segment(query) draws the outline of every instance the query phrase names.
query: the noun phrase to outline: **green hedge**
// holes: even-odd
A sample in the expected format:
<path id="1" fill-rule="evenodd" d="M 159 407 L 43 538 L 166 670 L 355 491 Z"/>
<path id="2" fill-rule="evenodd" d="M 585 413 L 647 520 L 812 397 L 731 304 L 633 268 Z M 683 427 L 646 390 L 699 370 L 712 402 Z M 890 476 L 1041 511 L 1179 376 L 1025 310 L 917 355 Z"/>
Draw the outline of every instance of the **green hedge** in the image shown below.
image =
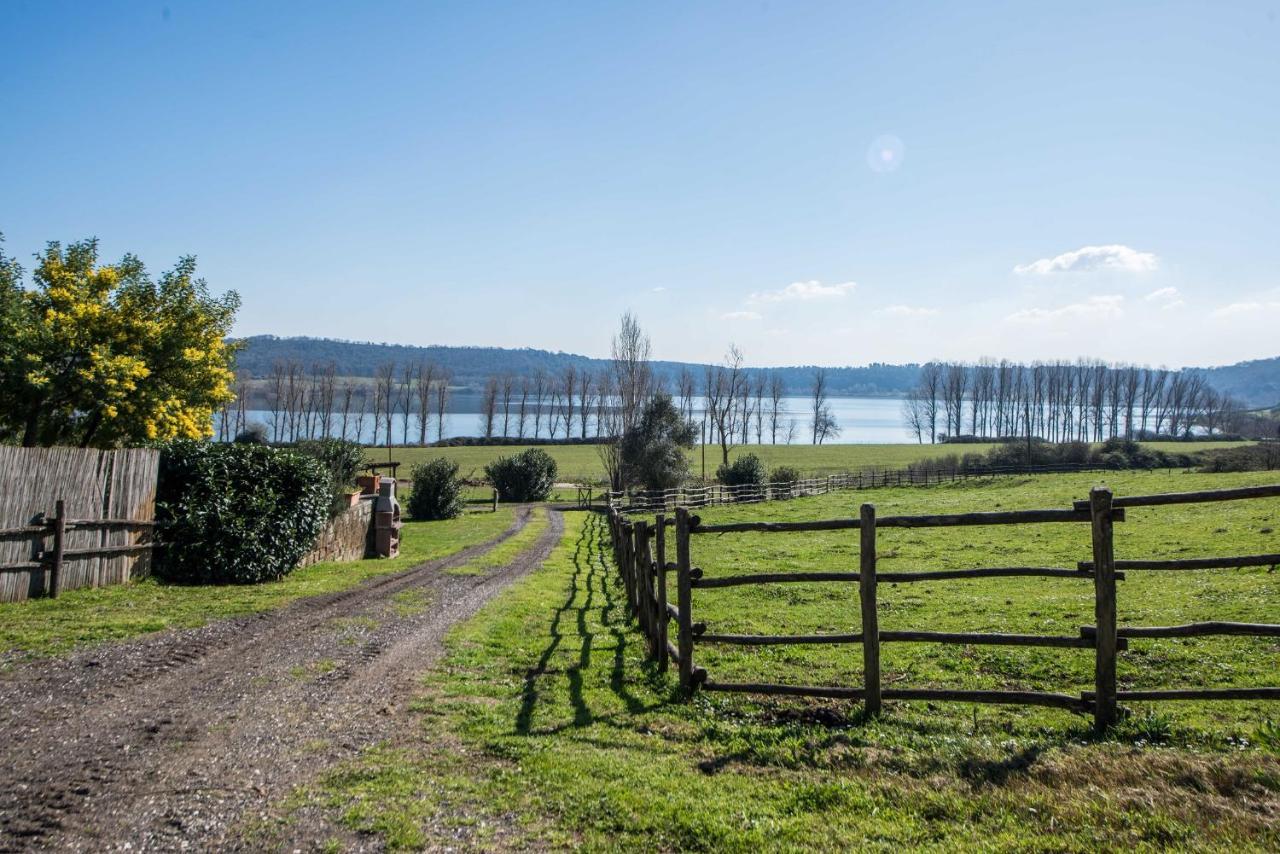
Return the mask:
<path id="1" fill-rule="evenodd" d="M 312 545 L 326 522 L 331 501 L 330 474 L 319 462 L 295 451 L 248 444 L 218 444 L 178 440 L 162 451 L 157 506 L 161 545 L 153 572 L 167 580 L 195 584 L 252 583 L 278 579 L 293 570 Z"/>
<path id="2" fill-rule="evenodd" d="M 462 483 L 458 476 L 459 465 L 443 457 L 414 466 L 411 473 L 412 492 L 408 502 L 409 515 L 416 520 L 438 520 L 455 518 L 463 513 Z"/>
<path id="3" fill-rule="evenodd" d="M 551 492 L 557 472 L 557 464 L 551 456 L 539 448 L 531 448 L 512 457 L 500 457 L 485 467 L 485 473 L 503 501 L 529 502 L 545 500 Z"/>

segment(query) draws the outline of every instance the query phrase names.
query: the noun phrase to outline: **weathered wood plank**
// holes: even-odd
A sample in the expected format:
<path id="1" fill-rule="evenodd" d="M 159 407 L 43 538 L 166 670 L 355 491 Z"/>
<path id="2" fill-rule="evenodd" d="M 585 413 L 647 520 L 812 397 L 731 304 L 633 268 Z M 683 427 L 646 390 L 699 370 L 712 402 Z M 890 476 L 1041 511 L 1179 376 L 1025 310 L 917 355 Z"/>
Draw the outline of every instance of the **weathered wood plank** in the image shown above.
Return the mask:
<path id="1" fill-rule="evenodd" d="M 1226 568 L 1235 568 L 1280 565 L 1280 553 L 1269 553 L 1265 554 L 1217 557 L 1170 559 L 1132 559 L 1115 561 L 1116 569 L 1151 570 L 1196 570 Z M 1079 562 L 1079 568 L 1083 571 L 1093 572 L 1093 561 Z"/>
<path id="2" fill-rule="evenodd" d="M 1141 496 L 1125 496 L 1113 499 L 1113 506 L 1117 508 L 1159 506 L 1165 505 L 1253 499 L 1280 496 L 1280 484 L 1267 485 L 1208 490 L 1158 494 Z M 1087 510 L 1090 502 L 1083 500 L 1074 502 L 1076 510 Z"/>
<path id="3" fill-rule="evenodd" d="M 842 581 L 858 581 L 860 577 L 859 573 L 853 572 L 780 572 L 776 573 L 762 573 L 733 576 L 691 579 L 691 584 L 695 589 L 719 588 L 772 583 L 800 583 Z"/>
<path id="4" fill-rule="evenodd" d="M 760 635 L 708 633 L 697 637 L 697 643 L 756 646 L 780 645 L 833 644 L 841 644 L 862 643 L 862 633 L 799 635 Z"/>
<path id="5" fill-rule="evenodd" d="M 725 692 L 748 693 L 767 695 L 804 696 L 837 699 L 860 700 L 864 699 L 864 690 L 841 687 L 805 686 L 768 683 L 742 683 L 706 681 L 702 686 L 703 690 Z"/>

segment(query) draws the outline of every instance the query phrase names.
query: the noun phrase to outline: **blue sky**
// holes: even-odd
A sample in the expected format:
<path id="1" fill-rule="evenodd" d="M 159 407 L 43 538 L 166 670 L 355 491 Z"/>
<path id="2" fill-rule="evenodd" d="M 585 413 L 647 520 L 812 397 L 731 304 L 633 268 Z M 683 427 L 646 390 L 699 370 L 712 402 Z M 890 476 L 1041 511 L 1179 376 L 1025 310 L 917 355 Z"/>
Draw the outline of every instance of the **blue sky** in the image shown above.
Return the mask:
<path id="1" fill-rule="evenodd" d="M 855 364 L 940 358 L 1089 356 L 1169 365 L 1221 363 L 1280 354 L 1280 2 L 1262 3 L 396 3 L 73 3 L 4 1 L 0 6 L 0 221 L 8 253 L 26 261 L 48 240 L 98 236 L 109 259 L 133 250 L 156 271 L 191 252 L 214 290 L 235 288 L 244 299 L 237 332 L 316 335 L 395 342 L 533 346 L 603 355 L 622 310 L 637 312 L 662 358 L 717 359 L 735 341 L 753 364 Z"/>

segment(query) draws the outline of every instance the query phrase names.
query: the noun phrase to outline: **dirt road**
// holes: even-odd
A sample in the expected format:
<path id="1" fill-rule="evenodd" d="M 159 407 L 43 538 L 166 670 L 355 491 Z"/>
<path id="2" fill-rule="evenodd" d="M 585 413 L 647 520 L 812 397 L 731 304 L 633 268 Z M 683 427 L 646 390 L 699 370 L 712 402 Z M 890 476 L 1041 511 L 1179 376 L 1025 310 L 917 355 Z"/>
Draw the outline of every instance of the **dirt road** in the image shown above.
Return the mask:
<path id="1" fill-rule="evenodd" d="M 420 675 L 439 657 L 445 631 L 474 613 L 488 598 L 547 558 L 564 528 L 561 513 L 551 510 L 548 530 L 511 562 L 482 576 L 446 574 L 499 544 L 530 521 L 527 507 L 501 537 L 444 559 L 378 579 L 342 593 L 301 601 L 283 610 L 91 649 L 62 658 L 18 665 L 0 677 L 0 851 L 53 850 L 219 850 L 252 848 L 263 844 L 244 835 L 257 818 L 328 767 L 414 724 L 405 709 Z M 314 815 L 288 830 L 287 850 L 310 848 L 336 831 Z"/>

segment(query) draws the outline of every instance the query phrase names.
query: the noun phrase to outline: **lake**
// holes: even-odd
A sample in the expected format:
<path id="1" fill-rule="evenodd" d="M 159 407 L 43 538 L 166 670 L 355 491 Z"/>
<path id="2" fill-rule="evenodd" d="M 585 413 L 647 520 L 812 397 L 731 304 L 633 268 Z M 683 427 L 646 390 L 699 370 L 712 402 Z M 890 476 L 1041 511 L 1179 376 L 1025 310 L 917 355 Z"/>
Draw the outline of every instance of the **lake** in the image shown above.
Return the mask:
<path id="1" fill-rule="evenodd" d="M 866 443 L 915 443 L 915 437 L 908 432 L 902 419 L 902 398 L 831 397 L 829 405 L 840 428 L 840 436 L 827 440 L 827 444 Z M 451 396 L 445 418 L 445 438 L 484 435 L 479 395 L 459 393 Z M 779 421 L 779 443 L 785 443 L 790 426 L 794 422 L 793 444 L 805 444 L 811 441 L 811 412 L 809 399 L 805 397 L 787 397 L 782 400 L 785 414 Z M 533 433 L 533 418 L 529 415 L 524 436 L 531 438 L 546 438 L 548 425 L 544 414 L 537 437 Z M 272 412 L 251 410 L 248 414 L 249 421 L 272 425 Z M 359 440 L 368 442 L 373 434 L 373 416 L 365 415 Z M 416 442 L 419 430 L 416 412 L 410 416 L 409 441 Z M 398 443 L 402 435 L 404 419 L 398 414 L 394 420 L 394 435 Z M 434 414 L 429 423 L 429 439 L 434 441 L 438 434 Z M 348 423 L 348 438 L 356 438 L 357 427 L 353 416 Z M 335 415 L 331 431 L 335 436 L 340 430 L 340 418 Z M 513 407 L 509 432 L 515 434 L 515 415 Z M 769 442 L 768 419 L 766 415 L 764 442 Z M 588 432 L 594 433 L 594 419 L 589 419 Z M 500 411 L 497 420 L 500 433 L 503 417 Z M 575 416 L 574 435 L 578 435 L 580 429 Z M 751 439 L 755 442 L 754 420 Z"/>

